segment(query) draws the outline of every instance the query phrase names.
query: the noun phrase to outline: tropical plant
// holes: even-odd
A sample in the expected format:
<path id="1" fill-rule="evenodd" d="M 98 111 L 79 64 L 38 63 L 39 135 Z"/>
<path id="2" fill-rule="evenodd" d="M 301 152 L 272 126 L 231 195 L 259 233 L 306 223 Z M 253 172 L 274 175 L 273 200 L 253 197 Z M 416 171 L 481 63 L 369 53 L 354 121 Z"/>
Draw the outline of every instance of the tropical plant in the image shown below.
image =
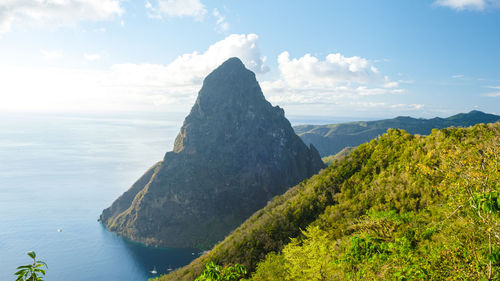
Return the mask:
<path id="1" fill-rule="evenodd" d="M 238 281 L 242 279 L 247 273 L 247 269 L 242 265 L 236 264 L 232 266 L 223 267 L 214 263 L 215 262 L 209 262 L 205 267 L 205 269 L 199 277 L 194 280 L 197 281 Z"/>
<path id="2" fill-rule="evenodd" d="M 36 254 L 33 250 L 26 253 L 33 261 L 31 264 L 19 266 L 17 268 L 18 271 L 13 275 L 17 275 L 16 281 L 43 281 L 43 277 L 44 277 L 46 273 L 45 269 L 49 269 L 46 263 L 42 261 L 36 259 Z"/>

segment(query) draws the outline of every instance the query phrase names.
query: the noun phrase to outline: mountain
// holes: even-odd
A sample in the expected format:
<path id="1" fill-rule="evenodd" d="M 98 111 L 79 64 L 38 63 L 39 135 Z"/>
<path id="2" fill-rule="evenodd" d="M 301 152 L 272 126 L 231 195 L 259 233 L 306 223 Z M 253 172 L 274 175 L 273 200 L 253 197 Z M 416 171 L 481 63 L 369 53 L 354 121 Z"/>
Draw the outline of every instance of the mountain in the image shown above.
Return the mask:
<path id="1" fill-rule="evenodd" d="M 322 160 L 326 165 L 330 165 L 334 163 L 336 161 L 338 161 L 346 157 L 354 148 L 355 147 L 346 147 L 339 152 L 337 154 L 323 157 Z"/>
<path id="2" fill-rule="evenodd" d="M 265 206 L 270 199 L 318 172 L 324 166 L 314 146 L 307 147 L 295 133 L 281 108 L 272 106 L 265 98 L 253 72 L 247 69 L 238 58 L 230 58 L 206 77 L 197 99 L 185 121 L 175 141 L 173 151 L 167 152 L 163 160 L 150 169 L 108 208 L 103 211 L 100 220 L 108 229 L 133 240 L 149 245 L 168 247 L 182 247 L 207 248 L 221 240 L 257 210 Z"/>
<path id="3" fill-rule="evenodd" d="M 498 158 L 500 154 L 500 123 L 480 124 L 467 128 L 434 129 L 428 136 L 412 135 L 400 129 L 391 129 L 379 138 L 359 146 L 318 174 L 276 197 L 263 208 L 255 213 L 223 241 L 188 265 L 156 280 L 194 280 L 211 261 L 224 267 L 240 263 L 248 269 L 247 280 L 261 281 L 310 280 L 500 280 L 500 170 Z"/>
<path id="4" fill-rule="evenodd" d="M 462 113 L 446 118 L 418 119 L 410 117 L 398 117 L 386 120 L 353 122 L 325 125 L 304 125 L 294 126 L 294 130 L 307 145 L 313 144 L 318 150 L 322 157 L 336 154 L 346 147 L 355 147 L 376 137 L 382 134 L 391 128 L 398 129 L 402 129 L 412 134 L 428 135 L 435 128 L 440 129 L 452 126 L 459 127 L 466 127 L 481 123 L 491 123 L 500 121 L 500 116 L 481 112 L 475 110 L 468 113 Z"/>

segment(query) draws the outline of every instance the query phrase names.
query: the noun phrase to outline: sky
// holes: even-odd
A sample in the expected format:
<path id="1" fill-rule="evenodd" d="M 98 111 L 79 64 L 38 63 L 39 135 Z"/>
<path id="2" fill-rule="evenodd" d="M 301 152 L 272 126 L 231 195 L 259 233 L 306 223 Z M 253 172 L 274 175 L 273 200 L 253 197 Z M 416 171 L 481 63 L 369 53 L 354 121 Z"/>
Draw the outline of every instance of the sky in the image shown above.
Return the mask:
<path id="1" fill-rule="evenodd" d="M 500 114 L 500 0 L 364 0 L 295 1 L 159 0 L 0 0 L 0 112 L 89 113 L 172 112 L 187 113 L 195 100 L 205 76 L 228 58 L 238 56 L 249 69 L 255 72 L 265 96 L 273 104 L 284 108 L 287 115 L 353 118 L 391 118 L 397 116 L 429 117 L 450 115 L 476 110 Z"/>

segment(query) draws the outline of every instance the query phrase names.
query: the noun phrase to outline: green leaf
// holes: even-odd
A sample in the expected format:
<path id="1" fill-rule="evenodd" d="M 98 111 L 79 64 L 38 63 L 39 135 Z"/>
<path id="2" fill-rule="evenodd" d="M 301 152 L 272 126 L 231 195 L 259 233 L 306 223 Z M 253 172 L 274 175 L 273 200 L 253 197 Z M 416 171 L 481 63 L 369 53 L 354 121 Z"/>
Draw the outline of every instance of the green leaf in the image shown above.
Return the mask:
<path id="1" fill-rule="evenodd" d="M 48 267 L 46 263 L 42 261 L 38 261 L 39 264 L 43 264 L 48 270 Z"/>
<path id="2" fill-rule="evenodd" d="M 35 272 L 39 272 L 43 274 L 44 276 L 46 273 L 47 272 L 43 269 L 35 269 Z"/>
<path id="3" fill-rule="evenodd" d="M 28 254 L 27 255 L 34 259 L 36 258 L 36 253 L 34 251 L 30 251 L 26 253 Z"/>
<path id="4" fill-rule="evenodd" d="M 15 273 L 14 274 L 14 275 L 18 275 L 23 274 L 23 275 L 27 272 L 29 271 L 27 269 L 23 269 L 21 270 L 20 270 Z"/>

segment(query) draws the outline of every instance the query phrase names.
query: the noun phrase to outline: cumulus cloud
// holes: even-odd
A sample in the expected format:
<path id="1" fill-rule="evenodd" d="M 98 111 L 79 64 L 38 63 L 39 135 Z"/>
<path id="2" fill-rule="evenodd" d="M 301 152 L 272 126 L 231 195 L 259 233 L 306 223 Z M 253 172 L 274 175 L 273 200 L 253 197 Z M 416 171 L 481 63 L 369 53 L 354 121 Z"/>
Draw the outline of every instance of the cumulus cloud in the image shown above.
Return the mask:
<path id="1" fill-rule="evenodd" d="M 192 17 L 199 21 L 203 20 L 204 17 L 207 11 L 204 5 L 198 0 L 156 0 L 155 6 L 150 1 L 146 1 L 146 8 L 150 10 L 151 12 L 150 16 L 155 17 L 161 18 L 166 17 Z"/>
<path id="2" fill-rule="evenodd" d="M 248 68 L 257 73 L 264 93 L 271 102 L 286 107 L 287 113 L 298 114 L 307 110 L 308 114 L 327 115 L 332 113 L 348 115 L 354 111 L 366 116 L 366 112 L 380 112 L 380 116 L 385 116 L 390 112 L 410 112 L 421 109 L 422 105 L 402 103 L 393 98 L 404 92 L 399 85 L 402 81 L 393 81 L 379 70 L 372 61 L 361 57 L 347 57 L 340 54 L 330 54 L 323 59 L 319 59 L 311 55 L 305 55 L 299 58 L 291 58 L 290 53 L 284 52 L 278 56 L 278 73 L 271 75 L 265 75 L 269 70 L 266 64 L 266 59 L 261 53 L 257 34 L 232 34 L 203 50 L 184 54 L 167 64 L 135 63 L 126 63 L 116 64 L 102 70 L 12 67 L 0 65 L 0 77 L 4 78 L 0 86 L 0 110 L 85 111 L 147 111 L 162 110 L 187 111 L 193 103 L 200 88 L 204 77 L 230 57 L 239 57 Z M 97 60 L 106 55 L 105 52 L 82 54 L 86 60 Z"/>
<path id="3" fill-rule="evenodd" d="M 248 68 L 257 73 L 264 73 L 268 71 L 268 67 L 265 64 L 266 58 L 262 56 L 258 44 L 258 36 L 255 34 L 232 34 L 224 39 L 213 44 L 205 51 L 200 53 L 196 51 L 179 56 L 173 61 L 167 65 L 151 64 L 118 64 L 114 65 L 105 80 L 112 85 L 121 85 L 125 87 L 147 89 L 147 92 L 162 93 L 167 93 L 178 96 L 187 95 L 195 95 L 200 87 L 204 77 L 230 57 L 239 57 Z"/>
<path id="4" fill-rule="evenodd" d="M 258 36 L 255 34 L 232 34 L 210 46 L 204 53 L 193 52 L 189 54 L 185 54 L 179 57 L 169 65 L 172 69 L 181 70 L 186 73 L 191 72 L 190 79 L 200 81 L 208 73 L 227 59 L 231 57 L 239 57 L 249 69 L 257 73 L 265 73 L 270 69 L 265 65 L 266 57 L 262 56 L 260 50 L 258 43 Z"/>
<path id="5" fill-rule="evenodd" d="M 182 55 L 167 65 L 146 63 L 138 64 L 127 63 L 121 64 L 116 64 L 105 70 L 79 70 L 75 69 L 10 67 L 0 65 L 0 75 L 4 82 L 0 84 L 0 110 L 40 110 L 55 111 L 59 110 L 80 111 L 96 110 L 95 111 L 145 110 L 164 109 L 169 106 L 176 110 L 188 110 L 194 101 L 203 79 L 206 75 L 227 59 L 235 56 L 240 58 L 247 67 L 258 73 L 265 73 L 268 69 L 258 47 L 258 36 L 254 34 L 233 34 L 220 41 L 216 42 L 203 52 L 194 52 Z M 96 59 L 95 54 L 87 54 L 87 59 Z"/>
<path id="6" fill-rule="evenodd" d="M 353 82 L 362 83 L 366 83 L 380 76 L 378 69 L 372 65 L 368 60 L 356 56 L 352 57 L 345 57 L 339 53 L 327 55 L 323 61 L 307 53 L 302 57 L 298 59 L 290 59 L 290 53 L 284 52 L 278 56 L 279 69 L 283 79 L 291 86 L 303 88 L 319 87 L 332 87 L 341 83 L 348 83 Z"/>
<path id="7" fill-rule="evenodd" d="M 122 15 L 124 11 L 119 0 L 48 0 L 44 1 L 36 0 L 4 0 L 0 2 L 0 33 L 4 33 L 10 31 L 13 25 L 26 22 L 30 23 L 34 22 L 61 25 L 72 25 L 79 21 L 99 21 L 112 19 L 113 17 Z"/>
<path id="8" fill-rule="evenodd" d="M 499 7 L 500 3 L 500 1 L 498 0 L 435 0 L 435 5 L 451 8 L 455 10 L 461 11 L 464 10 L 474 10 L 481 11 L 486 9 L 487 8 L 492 8 Z"/>
<path id="9" fill-rule="evenodd" d="M 358 99 L 369 96 L 381 96 L 389 94 L 400 94 L 404 92 L 397 81 L 391 81 L 388 76 L 382 74 L 372 62 L 367 59 L 356 56 L 347 57 L 339 53 L 329 54 L 322 60 L 309 54 L 291 60 L 289 52 L 283 52 L 278 57 L 278 61 L 280 77 L 275 80 L 261 82 L 264 92 L 271 102 L 279 104 L 335 104 L 350 99 Z"/>

